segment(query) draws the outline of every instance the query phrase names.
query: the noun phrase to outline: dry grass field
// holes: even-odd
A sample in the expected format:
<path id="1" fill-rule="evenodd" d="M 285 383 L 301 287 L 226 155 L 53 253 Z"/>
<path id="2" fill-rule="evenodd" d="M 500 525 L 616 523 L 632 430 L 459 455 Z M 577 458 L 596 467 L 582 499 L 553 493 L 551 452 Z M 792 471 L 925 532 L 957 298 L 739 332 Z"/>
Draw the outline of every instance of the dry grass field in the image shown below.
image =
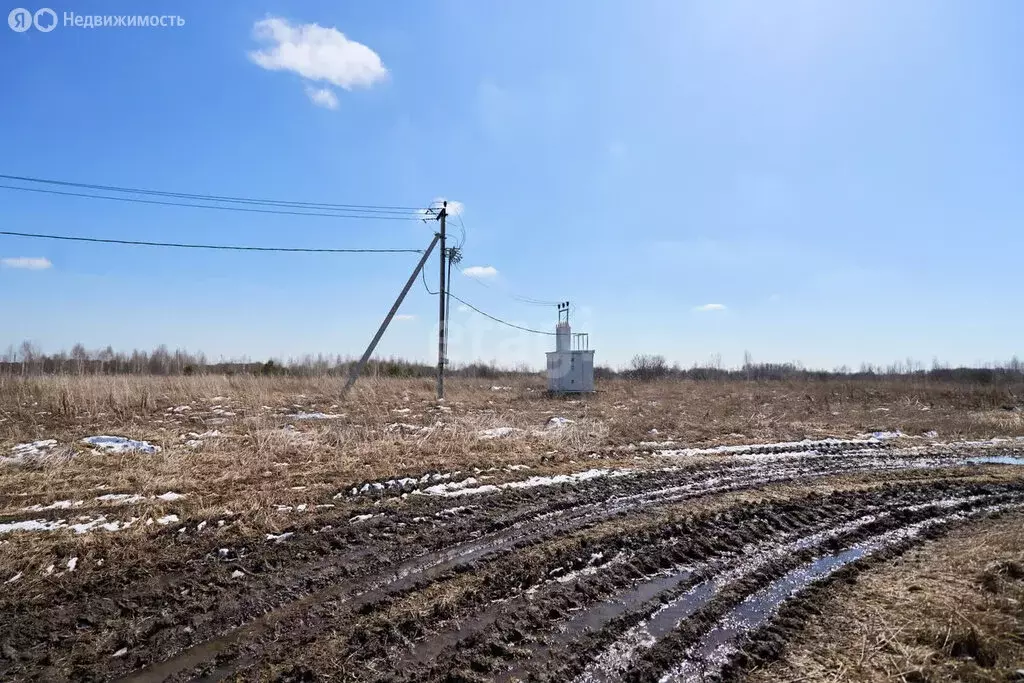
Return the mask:
<path id="1" fill-rule="evenodd" d="M 1021 597 L 1012 530 L 1024 500 L 1022 385 L 998 387 L 900 379 L 773 382 L 604 381 L 595 396 L 548 397 L 541 378 L 449 381 L 447 401 L 438 402 L 428 380 L 365 380 L 342 402 L 337 377 L 0 377 L 0 677 L 4 680 L 562 680 L 843 679 L 1004 680 L 1018 662 L 1022 612 L 1005 607 Z M 970 625 L 982 645 L 1015 628 L 1017 645 L 967 647 L 935 640 L 945 621 L 953 635 Z M 966 574 L 982 577 L 969 601 L 942 600 L 942 590 L 960 591 Z M 843 620 L 837 641 L 825 637 L 832 612 Z M 919 610 L 927 626 L 907 630 L 907 610 Z"/>

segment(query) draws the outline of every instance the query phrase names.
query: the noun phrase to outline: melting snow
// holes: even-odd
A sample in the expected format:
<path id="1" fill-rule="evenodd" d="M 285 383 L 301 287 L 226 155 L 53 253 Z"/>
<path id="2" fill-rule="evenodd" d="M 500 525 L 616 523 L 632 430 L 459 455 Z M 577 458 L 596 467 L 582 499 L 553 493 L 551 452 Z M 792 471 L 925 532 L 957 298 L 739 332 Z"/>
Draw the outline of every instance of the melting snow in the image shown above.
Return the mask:
<path id="1" fill-rule="evenodd" d="M 69 509 L 75 507 L 79 507 L 85 504 L 83 500 L 74 501 L 68 500 L 60 500 L 46 505 L 38 504 L 22 508 L 22 511 L 28 511 L 35 512 L 58 509 Z"/>
<path id="2" fill-rule="evenodd" d="M 62 522 L 52 522 L 45 520 L 26 520 L 16 522 L 0 523 L 0 533 L 5 533 L 17 531 L 47 531 L 64 526 Z"/>
<path id="3" fill-rule="evenodd" d="M 51 520 L 41 519 L 27 520 L 5 523 L 0 523 L 0 534 L 19 531 L 52 531 L 68 529 L 80 534 L 92 531 L 97 528 L 109 531 L 117 531 L 130 526 L 135 522 L 137 517 L 125 522 L 116 521 L 108 522 L 103 515 L 93 519 L 87 518 L 79 518 L 86 520 L 71 525 L 65 519 Z"/>
<path id="4" fill-rule="evenodd" d="M 82 442 L 93 446 L 109 453 L 120 453 L 139 452 L 149 454 L 154 454 L 160 451 L 160 447 L 151 444 L 145 441 L 139 441 L 117 436 L 93 436 L 82 439 Z"/>
<path id="5" fill-rule="evenodd" d="M 78 561 L 78 557 L 73 557 L 68 560 L 67 565 L 67 572 L 72 572 L 76 569 Z"/>
<path id="6" fill-rule="evenodd" d="M 371 519 L 376 515 L 370 514 L 365 514 L 363 515 L 359 515 L 353 517 L 349 520 L 351 524 L 356 524 Z"/>
<path id="7" fill-rule="evenodd" d="M 103 502 L 112 502 L 122 504 L 128 504 L 140 502 L 146 499 L 144 496 L 137 494 L 105 494 L 97 497 L 96 500 Z"/>
<path id="8" fill-rule="evenodd" d="M 320 412 L 297 412 L 287 416 L 293 419 L 300 420 L 322 420 L 337 419 L 345 416 L 341 414 L 332 414 Z"/>
<path id="9" fill-rule="evenodd" d="M 878 441 L 895 439 L 906 436 L 902 431 L 896 430 L 898 431 L 878 431 L 863 435 L 862 438 L 868 438 L 872 440 L 878 440 Z"/>
<path id="10" fill-rule="evenodd" d="M 18 572 L 18 573 L 5 581 L 6 585 L 7 584 L 13 583 L 19 580 L 23 577 L 23 572 Z"/>
<path id="11" fill-rule="evenodd" d="M 564 417 L 553 416 L 548 419 L 546 424 L 546 428 L 553 429 L 561 428 L 574 423 L 574 421 Z"/>
<path id="12" fill-rule="evenodd" d="M 274 541 L 276 543 L 280 543 L 294 535 L 294 532 L 286 532 L 279 534 L 266 534 L 266 539 Z"/>
<path id="13" fill-rule="evenodd" d="M 479 431 L 477 434 L 480 439 L 488 439 L 501 438 L 520 433 L 524 430 L 512 427 L 498 427 Z"/>
<path id="14" fill-rule="evenodd" d="M 810 451 L 818 447 L 866 445 L 877 442 L 876 438 L 844 439 L 829 438 L 820 440 L 813 440 L 807 439 L 800 441 L 767 443 L 759 444 L 727 445 L 703 448 L 692 448 L 658 451 L 656 455 L 665 457 L 740 454 L 761 449 L 784 449 Z"/>
<path id="15" fill-rule="evenodd" d="M 157 518 L 155 523 L 162 525 L 167 525 L 178 522 L 180 518 L 175 514 L 170 514 L 165 516 Z"/>
<path id="16" fill-rule="evenodd" d="M 0 464 L 20 464 L 28 460 L 46 455 L 53 450 L 57 443 L 56 439 L 48 439 L 27 443 L 19 444 L 11 448 L 10 457 L 0 456 Z"/>
<path id="17" fill-rule="evenodd" d="M 634 472 L 629 469 L 591 469 L 585 471 L 569 474 L 546 476 L 536 476 L 523 480 L 496 485 L 488 484 L 476 487 L 478 481 L 472 477 L 460 482 L 437 485 L 422 490 L 424 494 L 451 497 L 482 494 L 505 489 L 522 489 L 563 484 L 572 484 L 604 477 L 615 477 L 628 476 Z"/>
<path id="18" fill-rule="evenodd" d="M 181 494 L 174 492 L 167 492 L 162 494 L 155 496 L 157 499 L 169 502 L 178 500 L 186 497 L 186 494 Z"/>

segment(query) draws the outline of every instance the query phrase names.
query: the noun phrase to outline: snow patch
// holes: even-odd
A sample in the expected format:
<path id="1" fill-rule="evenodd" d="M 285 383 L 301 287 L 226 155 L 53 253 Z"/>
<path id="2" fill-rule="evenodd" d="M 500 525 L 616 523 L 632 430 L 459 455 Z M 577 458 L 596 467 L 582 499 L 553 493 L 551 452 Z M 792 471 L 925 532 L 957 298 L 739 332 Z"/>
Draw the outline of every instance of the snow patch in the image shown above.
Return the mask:
<path id="1" fill-rule="evenodd" d="M 57 440 L 53 439 L 46 439 L 33 442 L 15 445 L 11 449 L 10 456 L 0 456 L 0 464 L 8 464 L 17 465 L 24 464 L 28 461 L 42 457 L 51 453 L 57 445 Z"/>
<path id="2" fill-rule="evenodd" d="M 95 498 L 97 501 L 121 504 L 129 504 L 139 502 L 146 500 L 146 497 L 138 494 L 104 494 Z"/>
<path id="3" fill-rule="evenodd" d="M 363 522 L 371 519 L 377 515 L 371 514 L 364 514 L 352 517 L 349 521 L 350 524 L 355 524 Z"/>
<path id="4" fill-rule="evenodd" d="M 74 501 L 68 500 L 60 500 L 46 505 L 38 504 L 22 508 L 21 510 L 24 511 L 36 512 L 59 509 L 70 509 L 74 507 L 79 507 L 85 504 L 83 500 Z"/>
<path id="5" fill-rule="evenodd" d="M 100 516 L 96 518 L 78 518 L 82 521 L 75 523 L 69 523 L 66 519 L 50 520 L 43 519 L 23 520 L 14 522 L 0 523 L 0 534 L 22 531 L 37 532 L 47 532 L 67 529 L 79 534 L 86 533 L 98 528 L 108 531 L 117 531 L 131 526 L 138 518 L 133 518 L 126 522 L 116 521 L 108 522 L 105 516 Z"/>
<path id="6" fill-rule="evenodd" d="M 460 482 L 443 484 L 423 489 L 423 494 L 450 497 L 455 497 L 467 495 L 476 495 L 510 489 L 523 489 L 564 484 L 572 484 L 604 477 L 616 477 L 629 476 L 635 472 L 630 469 L 612 469 L 597 468 L 575 473 L 546 476 L 535 476 L 524 480 L 509 482 L 497 485 L 489 484 L 477 486 L 478 481 L 471 477 Z"/>
<path id="7" fill-rule="evenodd" d="M 90 445 L 100 450 L 110 453 L 119 454 L 137 452 L 148 454 L 156 454 L 162 449 L 145 441 L 134 440 L 118 436 L 103 436 L 93 436 L 82 439 L 83 443 Z"/>
<path id="8" fill-rule="evenodd" d="M 477 434 L 478 438 L 485 440 L 507 437 L 516 434 L 523 433 L 522 429 L 511 427 L 497 427 L 478 431 Z"/>
<path id="9" fill-rule="evenodd" d="M 901 431 L 898 430 L 894 431 L 877 431 L 862 435 L 861 438 L 867 438 L 871 440 L 880 441 L 895 439 L 907 436 Z"/>
<path id="10" fill-rule="evenodd" d="M 286 416 L 292 419 L 299 420 L 330 420 L 344 417 L 344 414 L 337 414 L 318 412 L 298 412 Z"/>

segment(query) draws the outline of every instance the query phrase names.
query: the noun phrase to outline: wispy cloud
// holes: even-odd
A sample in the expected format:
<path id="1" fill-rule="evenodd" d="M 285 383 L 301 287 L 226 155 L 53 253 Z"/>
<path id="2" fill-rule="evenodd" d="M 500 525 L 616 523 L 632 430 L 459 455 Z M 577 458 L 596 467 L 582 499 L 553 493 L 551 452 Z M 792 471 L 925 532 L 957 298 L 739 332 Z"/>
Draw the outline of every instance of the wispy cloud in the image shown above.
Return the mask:
<path id="1" fill-rule="evenodd" d="M 367 88 L 387 78 L 388 72 L 377 53 L 367 46 L 352 40 L 336 29 L 313 24 L 294 25 L 279 17 L 270 17 L 254 23 L 253 37 L 269 46 L 248 52 L 249 59 L 262 68 L 273 71 L 291 71 L 312 82 L 327 83 L 348 90 L 359 87 Z M 315 104 L 332 109 L 337 107 L 337 96 L 329 89 L 307 89 L 307 94 Z"/>
<path id="2" fill-rule="evenodd" d="M 416 320 L 417 316 L 413 314 L 399 314 L 394 316 L 394 321 L 407 321 Z"/>
<path id="3" fill-rule="evenodd" d="M 464 209 L 463 203 L 455 200 L 447 199 L 443 197 L 439 197 L 434 199 L 431 203 L 431 208 L 439 209 L 443 206 L 445 201 L 447 201 L 447 210 L 449 216 L 460 216 Z"/>
<path id="4" fill-rule="evenodd" d="M 333 90 L 327 87 L 321 88 L 315 88 L 311 86 L 307 86 L 306 93 L 310 100 L 317 105 L 332 110 L 338 109 L 339 104 L 338 99 Z"/>
<path id="5" fill-rule="evenodd" d="M 726 306 L 724 304 L 716 303 L 709 303 L 707 304 L 701 305 L 694 308 L 693 310 L 699 312 L 705 312 L 722 311 L 726 310 Z"/>
<path id="6" fill-rule="evenodd" d="M 492 266 L 471 266 L 463 270 L 464 274 L 471 277 L 486 279 L 496 277 L 498 273 L 497 269 Z"/>
<path id="7" fill-rule="evenodd" d="M 419 210 L 419 215 L 425 220 L 433 220 L 438 214 L 440 209 L 444 206 L 444 202 L 447 201 L 447 212 L 449 216 L 458 216 L 462 214 L 464 209 L 463 203 L 458 201 L 439 197 L 431 201 L 428 208 Z"/>
<path id="8" fill-rule="evenodd" d="M 52 263 L 46 257 L 11 257 L 0 259 L 0 266 L 7 268 L 30 270 L 44 270 L 52 267 Z"/>

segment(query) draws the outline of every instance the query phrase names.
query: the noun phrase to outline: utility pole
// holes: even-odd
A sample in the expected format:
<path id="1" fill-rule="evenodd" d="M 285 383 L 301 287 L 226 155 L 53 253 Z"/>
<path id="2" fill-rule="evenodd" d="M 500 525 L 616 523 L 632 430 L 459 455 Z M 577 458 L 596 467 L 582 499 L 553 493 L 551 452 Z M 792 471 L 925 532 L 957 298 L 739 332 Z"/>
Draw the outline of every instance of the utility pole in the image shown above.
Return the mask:
<path id="1" fill-rule="evenodd" d="M 423 254 L 408 280 L 361 358 L 351 369 L 348 381 L 342 390 L 341 396 L 344 397 L 357 380 L 377 345 L 405 298 L 428 259 L 433 249 L 438 243 L 440 236 L 435 234 L 434 238 Z"/>
<path id="2" fill-rule="evenodd" d="M 446 348 L 445 328 L 446 324 L 446 279 L 445 274 L 447 254 L 446 245 L 446 231 L 447 201 L 444 202 L 438 217 L 440 224 L 440 230 L 439 234 L 440 244 L 439 318 L 439 336 L 437 382 L 437 399 L 444 399 L 444 371 Z"/>

